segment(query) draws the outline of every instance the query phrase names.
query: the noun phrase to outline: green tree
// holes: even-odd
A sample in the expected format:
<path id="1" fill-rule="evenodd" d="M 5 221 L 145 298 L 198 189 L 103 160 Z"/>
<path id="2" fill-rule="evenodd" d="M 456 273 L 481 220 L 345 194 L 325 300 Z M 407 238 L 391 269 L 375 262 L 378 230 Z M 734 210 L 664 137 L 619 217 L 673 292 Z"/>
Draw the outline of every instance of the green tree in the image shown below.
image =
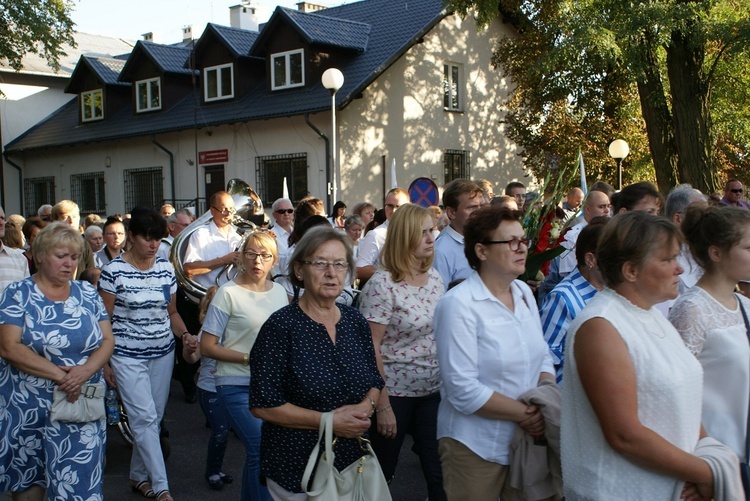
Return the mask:
<path id="1" fill-rule="evenodd" d="M 45 58 L 50 66 L 58 70 L 60 56 L 64 54 L 62 47 L 66 44 L 75 47 L 73 36 L 74 24 L 70 17 L 73 5 L 72 0 L 4 0 L 0 5 L 0 59 L 6 60 L 8 65 L 18 71 L 22 68 L 22 57 L 28 53 L 38 54 Z"/>
<path id="2" fill-rule="evenodd" d="M 750 6 L 747 0 L 633 0 L 627 3 L 614 0 L 499 0 L 452 0 L 449 5 L 463 16 L 475 10 L 480 23 L 487 23 L 499 12 L 516 27 L 519 36 L 503 39 L 495 49 L 494 61 L 516 85 L 510 104 L 508 133 L 524 150 L 528 167 L 538 175 L 545 171 L 544 158 L 552 154 L 574 162 L 573 152 L 580 146 L 595 174 L 613 182 L 614 167 L 605 152 L 609 141 L 623 136 L 631 146 L 625 180 L 654 178 L 664 192 L 678 182 L 689 182 L 703 191 L 717 191 L 720 181 L 719 170 L 737 169 L 746 162 L 750 135 L 745 127 L 733 124 L 746 118 L 748 98 L 744 79 L 748 69 L 747 48 Z"/>

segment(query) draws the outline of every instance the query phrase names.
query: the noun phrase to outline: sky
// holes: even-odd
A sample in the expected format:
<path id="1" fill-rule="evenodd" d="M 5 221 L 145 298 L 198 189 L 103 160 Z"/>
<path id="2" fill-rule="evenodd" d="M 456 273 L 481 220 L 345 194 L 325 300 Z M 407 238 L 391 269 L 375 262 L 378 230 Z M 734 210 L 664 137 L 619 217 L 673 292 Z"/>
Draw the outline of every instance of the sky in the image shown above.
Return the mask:
<path id="1" fill-rule="evenodd" d="M 71 17 L 76 24 L 76 31 L 94 34 L 111 36 L 133 40 L 141 39 L 144 33 L 153 32 L 157 43 L 175 43 L 182 40 L 182 27 L 192 24 L 194 38 L 199 37 L 208 22 L 229 26 L 229 7 L 240 4 L 242 0 L 75 0 Z M 259 6 L 259 11 L 266 10 L 269 16 L 277 4 L 294 9 L 298 0 L 254 0 L 253 4 Z M 310 2 L 329 6 L 342 3 L 328 0 Z M 267 20 L 260 18 L 261 23 Z"/>

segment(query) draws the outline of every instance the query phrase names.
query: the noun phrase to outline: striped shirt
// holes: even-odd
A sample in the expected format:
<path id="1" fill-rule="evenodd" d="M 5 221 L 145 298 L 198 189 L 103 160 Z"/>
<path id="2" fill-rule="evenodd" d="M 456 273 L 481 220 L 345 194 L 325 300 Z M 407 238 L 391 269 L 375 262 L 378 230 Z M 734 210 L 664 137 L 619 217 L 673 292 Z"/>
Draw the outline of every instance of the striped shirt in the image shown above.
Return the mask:
<path id="1" fill-rule="evenodd" d="M 22 250 L 14 249 L 0 243 L 0 294 L 11 283 L 21 280 L 29 276 L 29 271 L 28 262 Z"/>
<path id="2" fill-rule="evenodd" d="M 564 356 L 564 350 L 566 335 L 571 322 L 598 291 L 581 274 L 576 267 L 572 272 L 559 283 L 545 298 L 540 309 L 540 313 L 544 337 L 550 348 L 555 366 L 557 383 L 561 384 L 562 380 Z"/>
<path id="3" fill-rule="evenodd" d="M 115 340 L 114 355 L 143 359 L 159 358 L 168 354 L 174 349 L 175 342 L 167 309 L 177 288 L 173 267 L 169 262 L 157 257 L 153 266 L 147 271 L 138 270 L 118 256 L 103 267 L 99 283 L 100 290 L 115 296 L 115 300 L 112 317 L 112 327 Z"/>

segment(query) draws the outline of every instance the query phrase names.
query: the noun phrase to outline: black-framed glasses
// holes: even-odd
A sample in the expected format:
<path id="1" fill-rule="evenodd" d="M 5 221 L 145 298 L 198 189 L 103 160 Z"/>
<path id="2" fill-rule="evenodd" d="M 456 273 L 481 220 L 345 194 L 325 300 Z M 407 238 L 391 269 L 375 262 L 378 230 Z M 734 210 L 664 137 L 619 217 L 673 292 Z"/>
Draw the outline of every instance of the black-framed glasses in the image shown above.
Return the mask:
<path id="1" fill-rule="evenodd" d="M 294 209 L 279 209 L 275 211 L 275 213 L 280 214 L 292 214 L 294 213 Z"/>
<path id="2" fill-rule="evenodd" d="M 733 192 L 731 193 L 739 194 L 743 193 L 743 189 L 741 188 L 737 189 L 730 189 L 729 191 Z"/>
<path id="3" fill-rule="evenodd" d="M 261 254 L 249 251 L 245 251 L 247 252 L 244 252 L 244 256 L 250 260 L 253 261 L 257 260 L 260 256 L 261 261 L 264 262 L 269 262 L 273 257 L 273 255 L 269 253 L 263 253 Z"/>
<path id="4" fill-rule="evenodd" d="M 515 238 L 508 240 L 488 240 L 479 242 L 484 245 L 501 244 L 508 244 L 510 250 L 514 252 L 519 250 L 521 243 L 528 248 L 530 240 L 527 236 L 520 238 Z"/>
<path id="5" fill-rule="evenodd" d="M 336 272 L 344 272 L 349 270 L 349 265 L 347 261 L 327 261 L 317 260 L 315 261 L 302 261 L 302 264 L 306 264 L 319 271 L 323 271 L 327 270 L 331 265 Z"/>
<path id="6" fill-rule="evenodd" d="M 237 211 L 233 208 L 227 208 L 221 209 L 212 206 L 211 208 L 215 210 L 223 215 L 232 215 Z"/>

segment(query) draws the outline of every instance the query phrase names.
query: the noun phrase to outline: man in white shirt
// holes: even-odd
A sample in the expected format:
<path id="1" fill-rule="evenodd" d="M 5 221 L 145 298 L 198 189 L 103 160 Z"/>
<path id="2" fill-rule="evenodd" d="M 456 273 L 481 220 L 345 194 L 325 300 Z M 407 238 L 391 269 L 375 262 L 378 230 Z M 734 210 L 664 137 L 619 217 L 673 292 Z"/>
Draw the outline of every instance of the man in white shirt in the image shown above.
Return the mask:
<path id="1" fill-rule="evenodd" d="M 464 238 L 463 234 L 465 225 L 472 213 L 481 207 L 483 200 L 483 193 L 480 187 L 474 182 L 464 179 L 457 179 L 445 185 L 443 193 L 443 204 L 445 208 L 445 212 L 450 222 L 448 226 L 443 229 L 435 243 L 435 255 L 433 267 L 441 275 L 445 289 L 456 280 L 462 280 L 468 277 L 472 271 L 464 252 Z"/>
<path id="2" fill-rule="evenodd" d="M 167 226 L 169 234 L 163 238 L 157 251 L 157 255 L 168 261 L 172 243 L 173 243 L 175 237 L 191 223 L 193 219 L 191 213 L 185 209 L 180 209 L 167 217 Z"/>
<path id="3" fill-rule="evenodd" d="M 0 294 L 11 283 L 21 280 L 29 276 L 28 262 L 21 249 L 13 249 L 3 244 L 0 240 Z M 5 226 L 6 222 L 4 209 L 0 206 L 0 239 L 4 238 L 5 234 Z"/>
<path id="4" fill-rule="evenodd" d="M 272 230 L 275 234 L 278 247 L 278 256 L 286 254 L 289 246 L 288 239 L 293 230 L 294 209 L 291 201 L 286 198 L 278 198 L 272 205 L 272 215 L 275 221 Z"/>
<path id="5" fill-rule="evenodd" d="M 410 199 L 408 193 L 402 188 L 393 188 L 386 195 L 384 208 L 386 217 L 386 222 L 367 233 L 361 242 L 356 263 L 356 270 L 357 278 L 361 280 L 368 280 L 378 268 L 378 258 L 386 238 L 388 223 L 394 212 L 402 205 L 409 203 Z"/>
<path id="6" fill-rule="evenodd" d="M 239 261 L 240 253 L 238 248 L 241 238 L 231 223 L 235 212 L 235 206 L 233 198 L 228 192 L 222 191 L 213 195 L 210 200 L 210 210 L 213 216 L 208 225 L 198 229 L 191 235 L 185 252 L 183 269 L 188 277 L 206 288 L 216 284 L 219 278 L 219 285 L 227 281 L 226 277 L 218 277 L 225 266 Z"/>

